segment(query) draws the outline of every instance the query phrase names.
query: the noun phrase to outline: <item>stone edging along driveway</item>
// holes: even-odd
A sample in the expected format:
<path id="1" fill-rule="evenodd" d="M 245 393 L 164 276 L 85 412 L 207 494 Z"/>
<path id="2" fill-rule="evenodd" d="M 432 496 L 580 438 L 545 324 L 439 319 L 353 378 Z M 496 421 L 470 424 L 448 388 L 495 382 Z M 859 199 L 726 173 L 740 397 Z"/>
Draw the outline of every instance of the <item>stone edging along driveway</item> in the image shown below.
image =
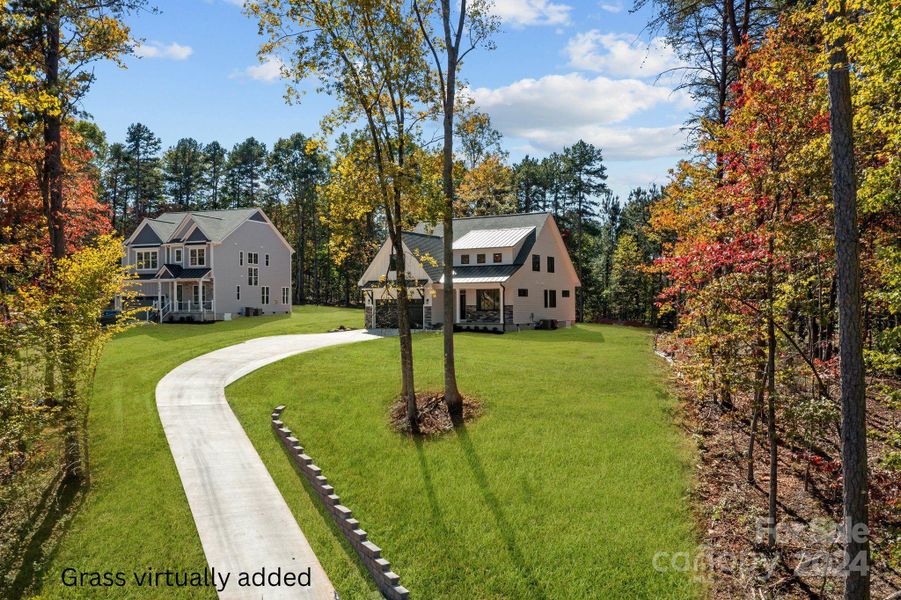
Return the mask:
<path id="1" fill-rule="evenodd" d="M 335 345 L 375 339 L 379 336 L 358 330 L 346 332 L 273 336 L 254 339 L 197 357 L 178 366 L 161 379 L 156 388 L 156 402 L 160 418 L 184 488 L 208 564 L 218 572 L 232 575 L 224 589 L 218 593 L 221 599 L 293 598 L 335 600 L 334 589 L 294 517 L 241 425 L 227 403 L 224 388 L 241 377 L 263 366 L 302 352 Z M 310 587 L 238 587 L 236 579 L 241 572 L 253 573 L 263 568 L 269 573 L 280 567 L 282 574 L 310 572 Z"/>

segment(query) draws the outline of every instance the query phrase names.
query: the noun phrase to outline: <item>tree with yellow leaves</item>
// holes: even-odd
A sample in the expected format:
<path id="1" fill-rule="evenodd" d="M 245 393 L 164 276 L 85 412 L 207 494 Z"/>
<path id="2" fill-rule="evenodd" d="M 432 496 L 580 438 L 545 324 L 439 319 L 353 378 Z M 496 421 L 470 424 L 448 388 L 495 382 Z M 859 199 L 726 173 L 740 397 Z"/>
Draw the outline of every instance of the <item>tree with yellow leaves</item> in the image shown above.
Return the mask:
<path id="1" fill-rule="evenodd" d="M 258 19 L 260 32 L 266 39 L 259 51 L 261 59 L 281 52 L 286 58 L 283 74 L 291 83 L 287 96 L 293 101 L 301 99 L 296 85 L 307 78 L 316 78 L 321 84 L 321 89 L 338 99 L 339 106 L 323 120 L 323 127 L 328 133 L 339 127 L 363 125 L 363 135 L 354 157 L 343 160 L 338 166 L 348 174 L 357 168 L 374 193 L 371 197 L 341 194 L 333 197 L 334 204 L 347 203 L 345 209 L 334 206 L 334 210 L 373 210 L 373 197 L 384 219 L 396 260 L 399 338 L 401 354 L 402 392 L 412 433 L 419 431 L 415 395 L 412 340 L 408 308 L 408 285 L 402 230 L 412 224 L 424 199 L 417 194 L 418 165 L 411 159 L 416 150 L 422 120 L 429 118 L 429 70 L 423 58 L 421 34 L 409 5 L 401 0 L 256 0 L 246 3 L 246 12 Z"/>

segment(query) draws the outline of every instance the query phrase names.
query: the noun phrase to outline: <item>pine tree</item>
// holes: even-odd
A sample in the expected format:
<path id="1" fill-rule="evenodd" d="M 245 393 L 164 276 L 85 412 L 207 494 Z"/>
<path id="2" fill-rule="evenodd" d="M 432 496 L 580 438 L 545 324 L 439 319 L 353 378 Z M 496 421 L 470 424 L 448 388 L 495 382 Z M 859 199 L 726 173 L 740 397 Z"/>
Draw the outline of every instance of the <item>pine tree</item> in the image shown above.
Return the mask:
<path id="1" fill-rule="evenodd" d="M 136 225 L 146 216 L 160 209 L 162 201 L 162 178 L 159 155 L 161 147 L 161 141 L 148 127 L 140 123 L 129 125 L 126 136 L 125 147 L 128 159 L 125 182 L 133 220 L 128 226 Z"/>
<path id="2" fill-rule="evenodd" d="M 250 137 L 234 146 L 228 157 L 227 166 L 230 182 L 230 204 L 235 207 L 245 207 L 258 206 L 263 200 L 263 193 L 266 170 L 266 163 L 267 151 L 265 145 L 254 138 Z"/>
<path id="3" fill-rule="evenodd" d="M 223 208 L 227 151 L 216 140 L 203 147 L 203 204 L 205 209 L 218 209 Z"/>
<path id="4" fill-rule="evenodd" d="M 177 210 L 184 211 L 194 210 L 200 208 L 201 200 L 200 193 L 203 185 L 204 167 L 204 157 L 201 144 L 193 138 L 181 138 L 174 147 L 170 148 L 164 153 L 162 161 L 166 193 L 170 202 Z"/>

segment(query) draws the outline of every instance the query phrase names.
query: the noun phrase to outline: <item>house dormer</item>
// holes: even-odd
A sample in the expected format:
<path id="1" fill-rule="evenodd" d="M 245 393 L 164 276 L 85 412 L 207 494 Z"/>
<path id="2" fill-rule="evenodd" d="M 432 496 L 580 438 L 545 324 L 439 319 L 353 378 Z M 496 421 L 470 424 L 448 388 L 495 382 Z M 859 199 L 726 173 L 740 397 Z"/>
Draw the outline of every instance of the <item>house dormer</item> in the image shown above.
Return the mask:
<path id="1" fill-rule="evenodd" d="M 454 242 L 453 247 L 455 266 L 469 266 L 510 265 L 515 263 L 519 253 L 529 236 L 534 235 L 535 227 L 517 227 L 501 229 L 478 229 L 470 231 Z"/>

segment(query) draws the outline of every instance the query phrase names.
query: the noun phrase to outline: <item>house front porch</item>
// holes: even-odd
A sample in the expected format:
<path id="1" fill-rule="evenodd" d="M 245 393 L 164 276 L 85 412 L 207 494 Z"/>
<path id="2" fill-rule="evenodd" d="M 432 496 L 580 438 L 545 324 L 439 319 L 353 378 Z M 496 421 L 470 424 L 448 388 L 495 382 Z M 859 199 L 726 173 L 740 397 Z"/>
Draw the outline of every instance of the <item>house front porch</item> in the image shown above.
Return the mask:
<path id="1" fill-rule="evenodd" d="M 157 300 L 153 303 L 157 313 L 157 322 L 204 322 L 217 320 L 215 307 L 214 288 L 212 278 L 207 275 L 199 278 L 185 279 L 158 279 Z"/>
<path id="2" fill-rule="evenodd" d="M 513 305 L 508 303 L 507 291 L 501 283 L 479 283 L 477 284 L 455 284 L 455 329 L 459 330 L 504 332 L 513 328 Z"/>

